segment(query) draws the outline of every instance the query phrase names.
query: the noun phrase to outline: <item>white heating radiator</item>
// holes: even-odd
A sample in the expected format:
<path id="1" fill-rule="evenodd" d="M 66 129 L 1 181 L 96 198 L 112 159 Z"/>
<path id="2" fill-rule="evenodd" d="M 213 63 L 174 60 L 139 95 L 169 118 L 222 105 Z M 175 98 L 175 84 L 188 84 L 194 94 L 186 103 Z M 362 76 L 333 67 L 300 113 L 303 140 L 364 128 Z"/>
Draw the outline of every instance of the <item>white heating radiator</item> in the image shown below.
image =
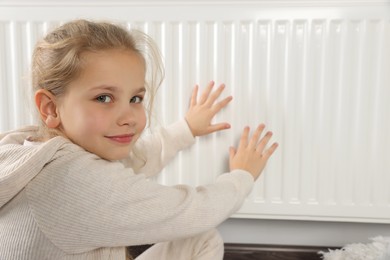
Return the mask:
<path id="1" fill-rule="evenodd" d="M 218 174 L 227 170 L 229 146 L 237 144 L 238 137 L 245 125 L 255 126 L 262 121 L 274 132 L 274 139 L 281 144 L 253 191 L 235 217 L 390 223 L 390 6 L 389 1 L 233 1 L 94 1 L 38 1 L 34 4 L 21 0 L 0 2 L 0 132 L 34 122 L 27 105 L 28 68 L 34 43 L 51 27 L 73 18 L 109 19 L 143 30 L 155 39 L 163 52 L 166 68 L 166 78 L 159 92 L 156 109 L 157 123 L 168 124 L 184 116 L 193 85 L 199 82 L 203 87 L 210 80 L 227 83 L 226 93 L 234 96 L 233 102 L 218 116 L 217 121 L 228 121 L 233 125 L 231 130 L 202 138 L 189 150 L 183 152 L 164 171 L 158 181 L 167 185 L 181 183 L 196 185 L 212 182 Z"/>

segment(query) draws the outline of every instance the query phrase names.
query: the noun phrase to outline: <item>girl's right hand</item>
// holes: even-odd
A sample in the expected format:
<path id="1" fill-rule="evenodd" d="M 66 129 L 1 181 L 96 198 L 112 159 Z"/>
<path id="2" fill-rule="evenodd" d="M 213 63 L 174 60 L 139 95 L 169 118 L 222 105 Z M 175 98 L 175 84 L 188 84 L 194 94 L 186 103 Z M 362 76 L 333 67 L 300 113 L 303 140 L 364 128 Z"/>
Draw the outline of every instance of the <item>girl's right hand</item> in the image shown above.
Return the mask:
<path id="1" fill-rule="evenodd" d="M 272 136 L 272 132 L 267 132 L 262 138 L 261 135 L 265 128 L 265 124 L 260 124 L 257 128 L 250 139 L 249 137 L 250 127 L 245 127 L 241 136 L 239 144 L 237 150 L 233 147 L 230 148 L 230 153 L 229 160 L 230 170 L 240 169 L 248 171 L 252 175 L 255 180 L 259 177 L 271 155 L 272 155 L 278 146 L 278 143 L 273 143 L 268 149 L 267 146 Z"/>

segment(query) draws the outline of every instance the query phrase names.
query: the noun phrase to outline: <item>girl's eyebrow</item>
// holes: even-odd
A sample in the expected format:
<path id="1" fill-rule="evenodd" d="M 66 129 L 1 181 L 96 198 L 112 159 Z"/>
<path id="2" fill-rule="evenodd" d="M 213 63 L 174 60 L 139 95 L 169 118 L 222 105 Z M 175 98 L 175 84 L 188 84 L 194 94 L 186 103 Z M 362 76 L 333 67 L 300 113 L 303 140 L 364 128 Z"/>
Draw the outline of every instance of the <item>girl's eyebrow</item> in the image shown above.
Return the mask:
<path id="1" fill-rule="evenodd" d="M 91 90 L 107 90 L 113 92 L 120 92 L 119 88 L 115 86 L 105 85 L 101 85 L 91 88 Z M 134 91 L 134 93 L 137 93 L 146 92 L 146 88 L 143 86 L 139 88 Z"/>
<path id="2" fill-rule="evenodd" d="M 91 91 L 96 90 L 107 90 L 113 92 L 117 92 L 118 90 L 118 88 L 114 86 L 104 85 L 100 85 L 95 87 L 94 87 L 89 90 L 93 90 Z"/>
<path id="3" fill-rule="evenodd" d="M 144 87 L 140 87 L 136 92 L 136 93 L 145 92 L 146 92 L 146 88 Z"/>

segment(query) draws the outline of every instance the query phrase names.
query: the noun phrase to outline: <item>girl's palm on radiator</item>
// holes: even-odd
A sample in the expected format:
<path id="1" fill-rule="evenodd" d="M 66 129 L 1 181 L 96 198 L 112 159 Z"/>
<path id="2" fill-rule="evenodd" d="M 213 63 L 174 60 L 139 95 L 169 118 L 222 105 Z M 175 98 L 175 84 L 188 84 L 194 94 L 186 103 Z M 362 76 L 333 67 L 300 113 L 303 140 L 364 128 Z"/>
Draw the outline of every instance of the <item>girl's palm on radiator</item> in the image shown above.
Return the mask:
<path id="1" fill-rule="evenodd" d="M 278 146 L 278 143 L 273 143 L 268 149 L 267 146 L 272 136 L 272 132 L 267 132 L 262 138 L 262 134 L 266 126 L 262 124 L 257 127 L 251 138 L 249 138 L 250 127 L 245 127 L 241 136 L 239 144 L 237 148 L 231 147 L 230 150 L 230 156 L 229 160 L 230 164 L 230 170 L 240 169 L 248 171 L 253 176 L 255 180 L 259 177 L 271 155 L 272 155 Z"/>
<path id="2" fill-rule="evenodd" d="M 214 85 L 213 81 L 208 84 L 206 88 L 201 94 L 198 101 L 198 86 L 195 86 L 193 93 L 192 93 L 190 106 L 185 118 L 192 132 L 193 136 L 201 136 L 209 134 L 218 131 L 231 128 L 229 123 L 223 123 L 211 124 L 211 122 L 217 113 L 223 108 L 232 100 L 231 96 L 224 98 L 222 101 L 216 102 L 219 97 L 223 91 L 226 85 L 221 85 L 214 91 L 212 91 Z"/>

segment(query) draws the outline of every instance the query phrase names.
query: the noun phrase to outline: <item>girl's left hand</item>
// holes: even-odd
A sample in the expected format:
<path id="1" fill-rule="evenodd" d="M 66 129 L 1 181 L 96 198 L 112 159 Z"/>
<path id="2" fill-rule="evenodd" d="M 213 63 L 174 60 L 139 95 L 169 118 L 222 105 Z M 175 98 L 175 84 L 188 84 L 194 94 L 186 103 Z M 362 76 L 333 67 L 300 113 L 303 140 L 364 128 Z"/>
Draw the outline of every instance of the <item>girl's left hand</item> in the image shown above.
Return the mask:
<path id="1" fill-rule="evenodd" d="M 215 82 L 211 81 L 206 88 L 202 93 L 199 100 L 197 100 L 198 92 L 199 87 L 196 85 L 191 96 L 191 100 L 189 109 L 185 116 L 185 118 L 189 126 L 194 137 L 199 136 L 206 135 L 218 131 L 231 128 L 229 123 L 223 122 L 225 123 L 210 124 L 215 115 L 223 108 L 232 100 L 232 96 L 226 97 L 221 101 L 216 103 L 216 101 L 223 91 L 226 85 L 221 84 L 218 89 L 212 92 L 212 90 Z"/>

